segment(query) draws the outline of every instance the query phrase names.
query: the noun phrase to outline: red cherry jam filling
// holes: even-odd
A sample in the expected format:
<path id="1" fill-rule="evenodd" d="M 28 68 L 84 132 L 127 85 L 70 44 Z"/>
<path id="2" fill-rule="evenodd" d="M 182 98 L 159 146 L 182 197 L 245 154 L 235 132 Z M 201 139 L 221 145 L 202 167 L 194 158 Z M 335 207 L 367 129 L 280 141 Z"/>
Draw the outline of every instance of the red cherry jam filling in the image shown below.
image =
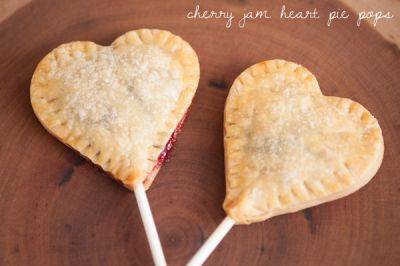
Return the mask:
<path id="1" fill-rule="evenodd" d="M 177 135 L 181 132 L 183 125 L 185 122 L 189 112 L 189 109 L 188 109 L 178 124 L 164 148 L 163 150 L 158 157 L 156 165 L 153 167 L 153 171 L 161 167 L 165 162 L 169 156 L 177 140 Z"/>

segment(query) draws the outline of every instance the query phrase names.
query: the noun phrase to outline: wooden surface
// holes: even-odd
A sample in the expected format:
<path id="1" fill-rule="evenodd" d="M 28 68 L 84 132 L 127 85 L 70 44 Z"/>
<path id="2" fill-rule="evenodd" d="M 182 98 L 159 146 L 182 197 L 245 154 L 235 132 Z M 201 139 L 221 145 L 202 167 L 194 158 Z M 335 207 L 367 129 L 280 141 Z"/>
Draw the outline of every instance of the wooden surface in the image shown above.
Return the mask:
<path id="1" fill-rule="evenodd" d="M 378 1 L 374 0 L 341 0 L 356 12 L 369 11 L 369 10 L 386 12 L 389 11 L 395 16 L 389 21 L 382 21 L 378 22 L 374 29 L 381 34 L 384 38 L 390 42 L 395 44 L 400 48 L 400 0 L 382 0 Z M 373 24 L 373 20 L 368 20 L 368 23 Z"/>
<path id="2" fill-rule="evenodd" d="M 31 2 L 0 23 L 0 265 L 151 265 L 152 261 L 133 194 L 122 187 L 48 134 L 37 121 L 30 106 L 29 92 L 30 78 L 38 61 L 56 45 L 73 40 L 92 40 L 105 45 L 126 31 L 143 27 L 167 29 L 189 41 L 198 53 L 201 65 L 201 81 L 187 122 L 169 161 L 162 169 L 148 193 L 169 265 L 184 265 L 223 218 L 224 214 L 221 206 L 225 191 L 222 137 L 223 107 L 230 86 L 235 77 L 248 66 L 265 59 L 282 58 L 298 62 L 309 68 L 318 78 L 324 94 L 351 98 L 363 104 L 377 117 L 383 130 L 386 150 L 383 164 L 377 175 L 365 188 L 346 198 L 297 213 L 277 217 L 262 223 L 235 227 L 210 258 L 206 265 L 400 265 L 400 259 L 400 104 L 400 52 L 397 46 L 386 41 L 366 24 L 356 29 L 354 19 L 339 23 L 328 29 L 323 21 L 253 21 L 246 24 L 246 29 L 224 29 L 224 22 L 214 20 L 200 21 L 187 20 L 184 15 L 196 5 L 187 1 L 173 1 L 161 6 L 159 2 L 137 1 L 82 1 L 72 4 L 68 1 L 62 1 L 56 6 L 52 0 Z M 244 9 L 266 9 L 265 1 L 226 1 L 217 3 L 210 0 L 201 2 L 202 8 L 231 10 L 239 15 Z M 344 6 L 336 1 L 297 1 L 290 3 L 290 7 L 299 9 L 316 8 L 322 12 Z M 273 13 L 279 13 L 280 4 L 268 4 Z"/>

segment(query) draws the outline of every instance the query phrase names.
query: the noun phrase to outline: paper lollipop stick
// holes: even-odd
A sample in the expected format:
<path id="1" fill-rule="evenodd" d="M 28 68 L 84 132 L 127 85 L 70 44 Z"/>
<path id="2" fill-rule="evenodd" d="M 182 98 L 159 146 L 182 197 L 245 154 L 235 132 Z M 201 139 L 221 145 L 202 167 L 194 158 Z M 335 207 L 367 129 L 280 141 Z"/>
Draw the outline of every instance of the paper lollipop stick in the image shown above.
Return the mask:
<path id="1" fill-rule="evenodd" d="M 161 245 L 160 241 L 154 221 L 148 200 L 144 187 L 142 182 L 138 182 L 134 188 L 134 191 L 137 202 L 148 241 L 153 259 L 156 266 L 165 266 L 166 262 Z"/>
<path id="2" fill-rule="evenodd" d="M 203 245 L 193 257 L 189 262 L 187 265 L 190 266 L 197 266 L 202 265 L 209 256 L 225 236 L 235 224 L 235 221 L 231 219 L 231 218 L 227 216 L 220 224 Z"/>

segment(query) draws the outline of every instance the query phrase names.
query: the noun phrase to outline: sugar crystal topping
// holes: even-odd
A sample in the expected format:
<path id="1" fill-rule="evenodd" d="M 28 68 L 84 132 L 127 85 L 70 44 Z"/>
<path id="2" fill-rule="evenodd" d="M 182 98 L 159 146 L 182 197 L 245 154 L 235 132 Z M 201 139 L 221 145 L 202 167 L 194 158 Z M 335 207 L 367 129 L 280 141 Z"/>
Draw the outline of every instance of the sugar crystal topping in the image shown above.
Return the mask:
<path id="1" fill-rule="evenodd" d="M 57 86 L 49 89 L 59 90 L 61 111 L 60 115 L 66 119 L 67 125 L 71 130 L 77 124 L 86 130 L 98 132 L 104 138 L 113 136 L 119 149 L 125 153 L 132 151 L 136 145 L 150 148 L 152 137 L 160 128 L 156 126 L 165 124 L 170 113 L 174 108 L 183 89 L 182 72 L 179 64 L 170 56 L 157 46 L 143 45 L 138 47 L 131 47 L 122 53 L 114 51 L 112 47 L 98 47 L 96 52 L 89 55 L 79 51 L 69 54 L 68 49 L 59 48 L 59 60 L 53 60 L 48 77 L 49 81 L 56 81 Z"/>

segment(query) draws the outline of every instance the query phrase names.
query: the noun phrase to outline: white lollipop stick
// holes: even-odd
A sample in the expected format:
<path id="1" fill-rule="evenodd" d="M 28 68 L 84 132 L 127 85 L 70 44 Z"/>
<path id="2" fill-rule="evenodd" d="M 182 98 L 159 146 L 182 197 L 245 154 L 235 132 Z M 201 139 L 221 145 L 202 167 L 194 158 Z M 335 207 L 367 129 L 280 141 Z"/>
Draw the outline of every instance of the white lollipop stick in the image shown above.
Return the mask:
<path id="1" fill-rule="evenodd" d="M 187 265 L 188 266 L 198 266 L 202 265 L 217 246 L 220 242 L 235 224 L 235 221 L 231 219 L 231 218 L 227 216 L 219 225 L 216 229 L 207 240 L 194 256 L 192 258 Z"/>
<path id="2" fill-rule="evenodd" d="M 160 241 L 154 221 L 146 193 L 142 182 L 138 182 L 134 187 L 134 191 L 137 202 L 148 241 L 153 259 L 156 266 L 166 266 L 166 262 L 161 245 Z"/>

